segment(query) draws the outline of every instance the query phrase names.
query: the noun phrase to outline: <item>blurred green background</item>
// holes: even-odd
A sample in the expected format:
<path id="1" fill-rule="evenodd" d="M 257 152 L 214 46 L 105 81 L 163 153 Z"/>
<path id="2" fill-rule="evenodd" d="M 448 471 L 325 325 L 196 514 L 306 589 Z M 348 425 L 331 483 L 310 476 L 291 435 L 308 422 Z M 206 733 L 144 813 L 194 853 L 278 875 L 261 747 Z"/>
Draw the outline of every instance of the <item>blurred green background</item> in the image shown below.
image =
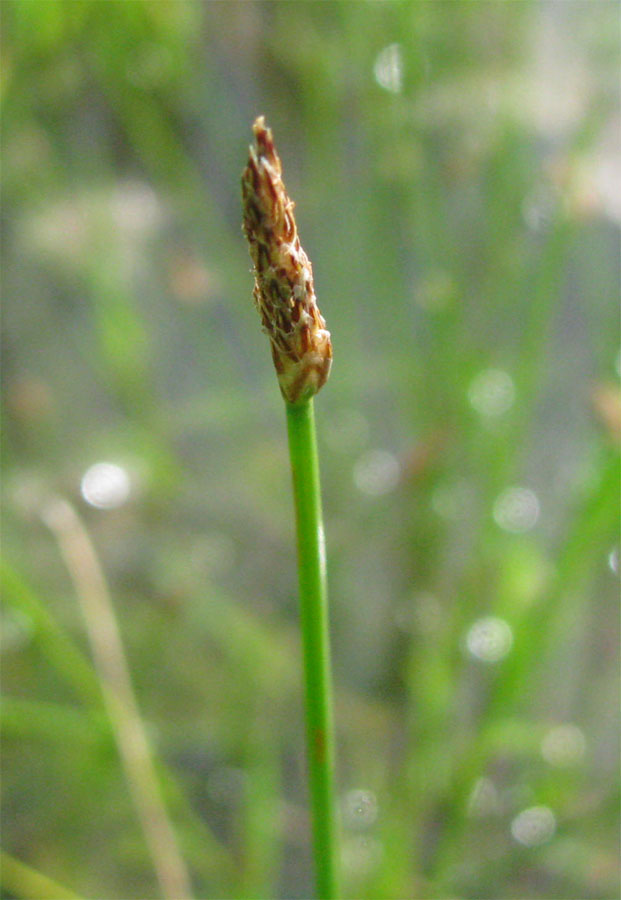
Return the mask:
<path id="1" fill-rule="evenodd" d="M 305 898 L 313 891 L 306 802 L 293 517 L 282 402 L 251 296 L 250 258 L 242 237 L 239 180 L 257 114 L 272 126 L 336 356 L 330 381 L 316 401 L 328 545 L 345 894 L 357 898 L 617 898 L 620 368 L 618 304 L 620 203 L 619 4 L 615 2 L 29 2 L 3 0 L 2 193 L 4 316 L 3 543 L 3 792 L 4 897 L 46 895 L 31 885 L 33 869 L 88 898 L 152 898 L 160 892 L 100 690 L 81 609 L 90 586 L 73 582 L 82 557 L 67 560 L 67 522 L 78 513 L 104 572 L 171 821 L 197 898 Z"/>

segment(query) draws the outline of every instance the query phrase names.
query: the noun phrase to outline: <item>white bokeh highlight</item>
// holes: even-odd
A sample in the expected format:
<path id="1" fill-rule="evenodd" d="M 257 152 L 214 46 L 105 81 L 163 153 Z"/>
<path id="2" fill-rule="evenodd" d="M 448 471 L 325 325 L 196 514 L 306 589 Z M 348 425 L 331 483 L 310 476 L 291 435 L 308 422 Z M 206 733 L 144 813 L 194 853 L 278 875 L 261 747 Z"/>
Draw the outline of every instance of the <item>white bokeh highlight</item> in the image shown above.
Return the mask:
<path id="1" fill-rule="evenodd" d="M 360 457 L 354 467 L 353 474 L 354 483 L 361 493 L 371 496 L 379 496 L 390 492 L 397 486 L 400 476 L 400 465 L 395 455 L 386 450 L 372 450 Z"/>
<path id="2" fill-rule="evenodd" d="M 556 817 L 550 808 L 542 805 L 528 808 L 519 813 L 511 822 L 511 834 L 517 842 L 527 847 L 535 847 L 545 843 L 553 837 L 556 830 Z"/>
<path id="3" fill-rule="evenodd" d="M 376 796 L 374 792 L 366 789 L 354 789 L 347 792 L 344 797 L 342 805 L 343 813 L 343 822 L 345 826 L 354 830 L 363 830 L 370 827 L 375 823 L 378 813 L 378 805 Z"/>
<path id="4" fill-rule="evenodd" d="M 85 501 L 93 507 L 104 510 L 114 509 L 123 505 L 129 498 L 131 491 L 131 482 L 128 472 L 118 464 L 107 462 L 100 462 L 91 466 L 84 474 L 81 481 L 81 493 Z"/>
<path id="5" fill-rule="evenodd" d="M 511 649 L 513 642 L 513 634 L 510 626 L 505 620 L 497 617 L 489 616 L 477 620 L 471 626 L 466 635 L 466 646 L 470 654 L 480 661 L 487 663 L 496 663 L 505 657 Z"/>
<path id="6" fill-rule="evenodd" d="M 397 43 L 393 43 L 383 48 L 378 54 L 375 60 L 373 68 L 375 79 L 380 86 L 391 93 L 401 93 L 403 85 L 403 63 L 401 46 Z"/>
<path id="7" fill-rule="evenodd" d="M 504 530 L 516 534 L 526 533 L 531 530 L 537 523 L 540 513 L 540 505 L 536 494 L 530 489 L 520 486 L 511 486 L 501 493 L 494 504 L 493 515 L 498 526 Z"/>
<path id="8" fill-rule="evenodd" d="M 488 418 L 497 417 L 508 411 L 515 401 L 515 389 L 513 380 L 509 374 L 503 370 L 490 368 L 483 370 L 476 375 L 471 382 L 468 389 L 468 399 L 474 410 L 482 416 Z"/>

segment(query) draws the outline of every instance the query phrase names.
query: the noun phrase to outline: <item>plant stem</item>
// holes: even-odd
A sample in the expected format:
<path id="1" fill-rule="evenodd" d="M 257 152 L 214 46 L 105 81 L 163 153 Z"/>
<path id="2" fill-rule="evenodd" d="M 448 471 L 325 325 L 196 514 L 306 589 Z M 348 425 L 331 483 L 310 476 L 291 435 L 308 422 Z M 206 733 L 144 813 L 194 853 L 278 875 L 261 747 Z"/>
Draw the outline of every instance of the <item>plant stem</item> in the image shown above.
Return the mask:
<path id="1" fill-rule="evenodd" d="M 337 881 L 337 844 L 334 781 L 334 741 L 324 538 L 313 404 L 312 399 L 299 405 L 286 404 L 288 433 L 296 514 L 301 627 L 304 657 L 307 745 L 310 796 L 317 888 L 320 900 L 335 900 L 338 894 Z"/>

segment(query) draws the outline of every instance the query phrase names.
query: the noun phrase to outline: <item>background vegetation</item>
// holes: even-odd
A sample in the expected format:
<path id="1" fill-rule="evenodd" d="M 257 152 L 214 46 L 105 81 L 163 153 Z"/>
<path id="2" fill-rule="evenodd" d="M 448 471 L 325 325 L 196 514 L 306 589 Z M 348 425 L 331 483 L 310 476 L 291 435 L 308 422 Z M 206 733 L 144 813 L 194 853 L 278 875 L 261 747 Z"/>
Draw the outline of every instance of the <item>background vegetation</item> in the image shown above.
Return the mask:
<path id="1" fill-rule="evenodd" d="M 251 296 L 250 260 L 241 235 L 239 184 L 254 116 L 263 113 L 273 128 L 335 351 L 333 375 L 316 402 L 329 553 L 346 896 L 365 898 L 612 898 L 617 896 L 619 491 L 619 222 L 619 5 L 614 2 L 78 2 L 4 2 L 3 252 L 4 284 L 3 842 L 8 854 L 87 898 L 148 898 L 159 891 L 93 665 L 81 608 L 93 582 L 73 585 L 89 539 L 67 568 L 67 523 L 83 521 L 103 569 L 165 797 L 196 897 L 309 897 L 312 885 L 305 789 L 292 509 L 282 404 Z M 7 860 L 4 897 L 27 894 L 28 874 Z"/>

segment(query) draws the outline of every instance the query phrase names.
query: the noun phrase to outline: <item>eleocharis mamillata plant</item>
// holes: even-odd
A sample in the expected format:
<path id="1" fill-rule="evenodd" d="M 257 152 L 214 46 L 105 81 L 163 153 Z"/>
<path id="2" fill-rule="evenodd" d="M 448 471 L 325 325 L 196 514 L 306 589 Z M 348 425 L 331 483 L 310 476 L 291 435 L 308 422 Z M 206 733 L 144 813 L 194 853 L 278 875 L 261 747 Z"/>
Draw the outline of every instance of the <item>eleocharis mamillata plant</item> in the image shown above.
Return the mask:
<path id="1" fill-rule="evenodd" d="M 334 786 L 334 744 L 324 539 L 314 418 L 313 397 L 328 378 L 332 357 L 330 335 L 316 303 L 311 265 L 298 239 L 292 204 L 282 182 L 280 160 L 274 148 L 272 135 L 261 116 L 253 125 L 255 141 L 242 177 L 243 226 L 254 264 L 255 283 L 254 298 L 270 343 L 281 392 L 285 401 L 296 514 L 301 625 L 304 656 L 308 769 L 317 888 L 321 900 L 337 898 L 337 843 Z"/>

